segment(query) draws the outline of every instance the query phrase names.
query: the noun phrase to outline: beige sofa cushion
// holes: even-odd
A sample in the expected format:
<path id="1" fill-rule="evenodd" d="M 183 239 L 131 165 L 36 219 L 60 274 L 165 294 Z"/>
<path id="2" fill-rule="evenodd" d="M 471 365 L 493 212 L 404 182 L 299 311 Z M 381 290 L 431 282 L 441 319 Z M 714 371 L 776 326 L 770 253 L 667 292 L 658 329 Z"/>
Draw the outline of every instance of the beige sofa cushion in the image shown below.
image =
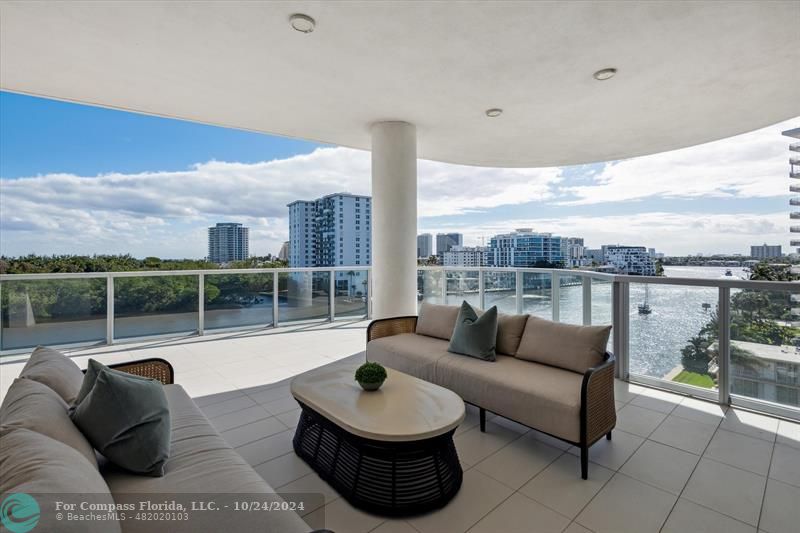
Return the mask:
<path id="1" fill-rule="evenodd" d="M 29 494 L 35 498 L 43 493 L 76 495 L 72 503 L 87 502 L 91 504 L 113 505 L 114 501 L 105 482 L 95 467 L 91 465 L 76 450 L 45 435 L 22 428 L 0 429 L 0 464 L 2 468 L 0 479 L 0 494 L 18 492 Z M 40 496 L 37 500 L 41 508 L 40 521 L 33 531 L 68 533 L 115 533 L 121 531 L 117 521 L 56 521 L 54 504 L 47 505 L 47 499 Z"/>
<path id="2" fill-rule="evenodd" d="M 603 362 L 611 326 L 580 326 L 554 322 L 532 316 L 528 320 L 519 346 L 516 353 L 516 357 L 522 359 L 554 366 L 581 373 Z"/>
<path id="3" fill-rule="evenodd" d="M 112 493 L 219 493 L 260 494 L 259 501 L 283 501 L 275 492 L 253 469 L 218 433 L 181 386 L 177 385 L 165 385 L 164 389 L 169 405 L 172 424 L 171 435 L 171 454 L 165 465 L 165 475 L 161 477 L 139 476 L 128 472 L 106 461 L 101 461 L 100 468 Z M 170 522 L 164 531 L 183 533 L 233 531 L 304 532 L 311 530 L 296 513 L 289 512 L 270 513 L 241 513 L 235 523 L 230 523 L 230 514 L 222 513 L 216 518 L 213 513 L 204 513 L 205 520 L 201 527 L 193 520 L 186 522 Z M 152 523 L 127 521 L 122 524 L 122 532 L 152 533 Z M 269 515 L 269 520 L 265 523 L 265 515 Z"/>
<path id="4" fill-rule="evenodd" d="M 459 309 L 460 307 L 434 304 L 423 303 L 419 312 L 416 328 L 416 333 L 449 341 L 453 332 Z"/>
<path id="5" fill-rule="evenodd" d="M 499 355 L 494 363 L 452 354 L 437 360 L 434 382 L 459 394 L 464 400 L 539 430 L 573 442 L 580 441 L 580 402 L 582 375 L 549 366 L 526 361 L 510 356 Z"/>
<path id="6" fill-rule="evenodd" d="M 448 354 L 448 342 L 445 340 L 412 333 L 407 333 L 377 339 L 369 342 L 366 351 L 366 360 L 380 363 L 388 367 L 427 381 L 433 381 L 436 361 L 440 358 Z"/>
<path id="7" fill-rule="evenodd" d="M 73 448 L 86 458 L 94 468 L 98 468 L 96 457 L 93 447 L 71 420 L 68 414 L 68 406 L 57 393 L 44 384 L 27 379 L 16 379 L 7 392 L 0 409 L 0 425 L 5 428 L 24 428 L 48 436 Z"/>
<path id="8" fill-rule="evenodd" d="M 508 355 L 515 355 L 520 343 L 524 329 L 528 319 L 528 315 L 522 315 L 502 314 L 498 314 L 498 328 L 496 346 L 497 353 Z"/>
<path id="9" fill-rule="evenodd" d="M 34 350 L 25 366 L 20 373 L 20 377 L 30 379 L 41 383 L 51 388 L 68 404 L 72 404 L 77 396 L 83 380 L 83 373 L 77 364 L 60 352 L 50 348 L 39 346 Z"/>

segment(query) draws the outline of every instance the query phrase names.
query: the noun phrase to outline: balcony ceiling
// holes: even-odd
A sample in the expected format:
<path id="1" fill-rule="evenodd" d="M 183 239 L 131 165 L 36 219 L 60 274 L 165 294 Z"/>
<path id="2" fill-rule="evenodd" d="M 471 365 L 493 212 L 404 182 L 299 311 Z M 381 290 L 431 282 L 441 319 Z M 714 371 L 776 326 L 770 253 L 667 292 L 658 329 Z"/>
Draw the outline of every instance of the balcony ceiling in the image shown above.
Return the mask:
<path id="1" fill-rule="evenodd" d="M 171 2 L 2 2 L 0 22 L 0 86 L 5 90 L 361 148 L 370 149 L 369 123 L 384 120 L 405 120 L 418 125 L 420 157 L 462 164 L 515 167 L 560 165 L 610 160 L 670 150 L 735 135 L 800 115 L 800 2 L 518 2 L 455 3 L 399 2 Z M 318 21 L 315 31 L 305 35 L 290 28 L 288 17 L 295 12 L 307 13 Z M 618 68 L 616 78 L 596 82 L 592 73 L 606 67 Z M 498 119 L 484 116 L 489 107 L 505 111 Z"/>

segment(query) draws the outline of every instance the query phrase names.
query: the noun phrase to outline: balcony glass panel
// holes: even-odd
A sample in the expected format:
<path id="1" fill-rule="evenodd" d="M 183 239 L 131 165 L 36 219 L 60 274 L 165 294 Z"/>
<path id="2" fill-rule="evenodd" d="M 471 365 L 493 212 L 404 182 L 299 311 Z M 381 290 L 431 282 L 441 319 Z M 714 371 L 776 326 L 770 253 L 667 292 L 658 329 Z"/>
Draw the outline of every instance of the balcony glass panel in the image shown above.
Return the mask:
<path id="1" fill-rule="evenodd" d="M 273 321 L 273 273 L 260 273 L 258 274 L 206 274 L 205 279 L 205 313 L 204 317 L 205 329 L 214 329 L 264 325 L 271 325 Z"/>
<path id="2" fill-rule="evenodd" d="M 197 275 L 119 277 L 114 279 L 114 337 L 120 339 L 157 335 L 194 332 L 198 329 L 198 293 L 199 283 Z"/>
<path id="3" fill-rule="evenodd" d="M 357 318 L 366 317 L 367 313 L 368 289 L 369 285 L 368 274 L 368 270 L 350 270 L 348 271 L 339 271 L 335 272 L 335 318 Z"/>
<path id="4" fill-rule="evenodd" d="M 612 309 L 613 305 L 612 292 L 613 283 L 609 280 L 595 278 L 591 278 L 591 325 L 612 325 Z M 613 353 L 613 332 L 609 337 L 608 346 L 608 350 Z"/>
<path id="5" fill-rule="evenodd" d="M 33 347 L 39 345 L 52 345 L 104 341 L 106 336 L 106 278 L 91 279 L 34 280 L 30 281 L 5 281 L 1 285 L 0 321 L 2 325 L 2 351 Z"/>
<path id="6" fill-rule="evenodd" d="M 592 325 L 612 325 L 612 309 L 613 305 L 612 290 L 613 285 L 612 281 L 598 278 L 591 278 L 591 290 L 592 294 L 591 301 L 591 309 Z"/>
<path id="7" fill-rule="evenodd" d="M 474 307 L 480 308 L 479 291 L 479 271 L 446 271 L 447 287 L 446 300 L 446 304 L 451 305 L 460 305 L 465 300 Z"/>
<path id="8" fill-rule="evenodd" d="M 559 277 L 560 290 L 559 307 L 559 322 L 581 325 L 583 324 L 583 290 L 582 286 L 583 280 L 582 276 L 560 274 Z"/>
<path id="9" fill-rule="evenodd" d="M 484 287 L 484 307 L 488 309 L 493 305 L 497 306 L 499 312 L 510 314 L 517 314 L 516 289 L 516 272 L 498 272 L 484 271 L 483 277 Z"/>
<path id="10" fill-rule="evenodd" d="M 319 272 L 303 272 L 283 273 L 279 275 L 279 323 L 295 321 L 326 320 L 330 317 L 329 299 L 330 287 L 330 274 L 327 270 Z"/>
<path id="11" fill-rule="evenodd" d="M 717 356 L 718 326 L 717 317 L 718 289 L 714 287 L 690 287 L 686 286 L 631 283 L 629 296 L 630 302 L 630 372 L 632 376 L 641 375 L 662 380 L 667 388 L 672 381 L 704 389 L 711 390 L 717 388 L 718 369 Z"/>
<path id="12" fill-rule="evenodd" d="M 418 288 L 417 299 L 420 306 L 422 302 L 436 304 L 443 304 L 442 293 L 443 271 L 439 270 L 418 270 L 417 275 Z"/>
<path id="13" fill-rule="evenodd" d="M 731 351 L 731 395 L 737 396 L 766 401 L 796 408 L 800 407 L 798 396 L 800 392 L 800 322 L 798 322 L 797 295 L 789 292 L 745 289 L 731 290 L 730 303 Z"/>
<path id="14" fill-rule="evenodd" d="M 532 315 L 551 320 L 552 318 L 552 293 L 551 289 L 552 285 L 552 277 L 550 273 L 530 272 L 523 272 L 523 313 Z"/>

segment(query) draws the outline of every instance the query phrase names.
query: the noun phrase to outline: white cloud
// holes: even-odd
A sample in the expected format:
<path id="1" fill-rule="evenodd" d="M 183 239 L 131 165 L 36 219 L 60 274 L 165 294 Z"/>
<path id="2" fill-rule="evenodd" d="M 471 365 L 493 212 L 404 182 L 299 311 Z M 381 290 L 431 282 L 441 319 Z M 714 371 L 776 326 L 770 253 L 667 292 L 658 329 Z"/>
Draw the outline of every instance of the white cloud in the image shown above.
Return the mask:
<path id="1" fill-rule="evenodd" d="M 475 245 L 495 234 L 508 232 L 515 228 L 529 227 L 541 232 L 551 232 L 558 235 L 584 237 L 589 248 L 598 248 L 603 244 L 619 244 L 655 247 L 659 251 L 675 255 L 725 253 L 749 253 L 749 245 L 767 242 L 773 244 L 787 244 L 788 217 L 786 212 L 763 214 L 746 213 L 712 214 L 697 212 L 681 213 L 659 212 L 647 212 L 614 216 L 596 216 L 578 215 L 556 218 L 539 218 L 508 220 L 483 225 L 477 228 L 467 223 L 454 223 L 443 227 L 423 228 L 424 231 L 458 231 L 464 233 L 466 245 Z"/>
<path id="2" fill-rule="evenodd" d="M 577 205 L 638 200 L 650 197 L 668 198 L 719 197 L 750 198 L 784 196 L 788 190 L 787 146 L 790 140 L 780 132 L 800 126 L 800 119 L 794 119 L 763 129 L 718 141 L 679 150 L 614 162 L 605 163 L 603 170 L 594 176 L 592 185 L 564 186 L 561 191 L 575 196 L 575 199 L 561 200 L 560 205 Z"/>
<path id="3" fill-rule="evenodd" d="M 235 220 L 251 226 L 251 252 L 257 254 L 276 253 L 282 241 L 288 238 L 287 203 L 299 199 L 310 199 L 340 191 L 369 195 L 370 173 L 370 155 L 366 152 L 344 148 L 320 148 L 311 153 L 278 160 L 248 164 L 213 161 L 196 165 L 188 170 L 88 176 L 57 174 L 0 180 L 0 248 L 4 254 L 43 253 L 87 253 L 130 252 L 137 256 L 154 255 L 165 257 L 199 257 L 205 254 L 205 227 L 220 220 Z M 552 188 L 560 179 L 560 169 L 492 169 L 419 161 L 419 214 L 426 216 L 453 215 L 552 198 Z"/>

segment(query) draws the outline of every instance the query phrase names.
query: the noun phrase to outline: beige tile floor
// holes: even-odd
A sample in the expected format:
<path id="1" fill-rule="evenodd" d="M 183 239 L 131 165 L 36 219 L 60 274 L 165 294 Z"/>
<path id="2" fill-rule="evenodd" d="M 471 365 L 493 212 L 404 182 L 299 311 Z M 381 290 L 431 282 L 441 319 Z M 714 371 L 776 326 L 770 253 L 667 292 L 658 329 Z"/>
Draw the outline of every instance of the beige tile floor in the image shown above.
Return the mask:
<path id="1" fill-rule="evenodd" d="M 307 510 L 304 519 L 314 528 L 326 527 L 338 533 L 557 532 L 573 533 L 722 532 L 796 533 L 800 519 L 800 425 L 622 382 L 615 383 L 619 424 L 610 442 L 602 440 L 591 449 L 589 480 L 580 480 L 577 450 L 564 443 L 491 414 L 486 433 L 479 432 L 477 410 L 469 406 L 466 420 L 457 430 L 455 441 L 465 471 L 461 492 L 442 510 L 404 520 L 390 520 L 354 509 L 293 453 L 291 442 L 299 411 L 287 387 L 292 376 L 318 366 L 362 360 L 366 322 L 342 322 L 333 324 L 301 325 L 276 329 L 77 350 L 69 352 L 82 367 L 90 356 L 107 363 L 156 356 L 170 360 L 176 368 L 176 381 L 187 389 L 224 437 L 278 491 L 323 493 L 325 506 Z M 0 366 L 0 394 L 4 393 L 23 363 L 6 362 Z"/>

